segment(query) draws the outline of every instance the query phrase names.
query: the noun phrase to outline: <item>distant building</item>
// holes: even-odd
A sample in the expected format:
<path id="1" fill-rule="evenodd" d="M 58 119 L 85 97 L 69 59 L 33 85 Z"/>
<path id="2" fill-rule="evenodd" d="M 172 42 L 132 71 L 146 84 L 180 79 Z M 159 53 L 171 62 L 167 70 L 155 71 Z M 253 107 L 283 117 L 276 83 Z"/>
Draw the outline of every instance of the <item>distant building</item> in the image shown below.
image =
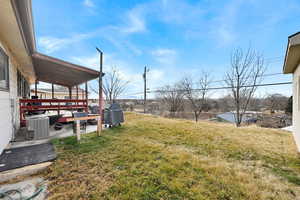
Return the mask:
<path id="1" fill-rule="evenodd" d="M 225 112 L 227 113 L 218 114 L 216 117 L 224 121 L 232 123 L 235 123 L 235 117 L 236 113 L 234 112 Z M 250 111 L 244 114 L 242 119 L 242 123 L 255 123 L 257 120 L 257 114 L 259 113 L 255 112 L 250 112 Z"/>
<path id="2" fill-rule="evenodd" d="M 69 99 L 69 92 L 68 88 L 64 87 L 54 88 L 53 98 L 56 99 Z M 52 99 L 52 89 L 50 88 L 45 88 L 41 89 L 38 89 L 37 91 L 37 95 L 39 99 Z M 85 90 L 78 88 L 78 99 L 85 99 Z M 76 88 L 73 88 L 72 91 L 72 99 L 77 99 L 77 92 Z M 31 89 L 31 96 L 34 96 L 35 94 L 35 90 Z"/>

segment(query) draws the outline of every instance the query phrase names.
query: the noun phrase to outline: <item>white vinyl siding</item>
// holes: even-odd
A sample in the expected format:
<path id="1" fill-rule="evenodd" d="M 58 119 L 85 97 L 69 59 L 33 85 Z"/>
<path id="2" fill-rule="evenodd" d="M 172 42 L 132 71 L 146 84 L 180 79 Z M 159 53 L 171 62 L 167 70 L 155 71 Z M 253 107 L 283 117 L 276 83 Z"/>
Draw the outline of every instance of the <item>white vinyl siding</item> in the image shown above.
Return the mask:
<path id="1" fill-rule="evenodd" d="M 1 131 L 0 146 L 0 154 L 2 153 L 3 149 L 7 146 L 9 142 L 12 138 L 12 122 L 11 115 L 10 102 L 9 93 L 5 91 L 0 91 L 0 127 Z"/>
<path id="2" fill-rule="evenodd" d="M 297 89 L 295 95 L 294 93 L 294 98 L 297 98 L 298 104 L 298 108 L 297 108 L 299 112 L 300 110 L 300 77 L 299 75 L 296 81 L 296 85 Z"/>
<path id="3" fill-rule="evenodd" d="M 300 66 L 299 64 L 293 75 L 293 134 L 299 153 L 300 151 Z"/>
<path id="4" fill-rule="evenodd" d="M 18 130 L 20 122 L 19 121 L 19 108 L 18 104 L 19 100 L 18 96 L 17 87 L 17 62 L 13 62 L 13 58 L 9 55 L 13 55 L 7 51 L 2 44 L 0 39 L 0 47 L 8 56 L 9 81 L 8 86 L 9 84 L 9 90 L 0 90 L 0 146 L 0 154 L 2 153 L 3 149 L 7 147 L 9 143 L 14 137 L 15 132 Z"/>
<path id="5" fill-rule="evenodd" d="M 8 57 L 2 48 L 0 46 L 0 90 L 9 90 L 9 66 Z"/>

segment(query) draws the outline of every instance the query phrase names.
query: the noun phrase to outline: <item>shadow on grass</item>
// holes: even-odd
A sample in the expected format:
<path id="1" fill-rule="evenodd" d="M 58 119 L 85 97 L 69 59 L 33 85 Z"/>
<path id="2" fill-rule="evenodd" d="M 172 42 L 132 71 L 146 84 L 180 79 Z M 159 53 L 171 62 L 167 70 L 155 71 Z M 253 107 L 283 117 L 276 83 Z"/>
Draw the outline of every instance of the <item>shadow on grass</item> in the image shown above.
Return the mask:
<path id="1" fill-rule="evenodd" d="M 81 138 L 80 142 L 78 142 L 76 136 L 72 136 L 64 138 L 57 139 L 53 139 L 52 142 L 55 146 L 58 151 L 62 150 L 65 151 L 77 153 L 81 153 L 96 152 L 110 145 L 114 139 L 117 139 L 113 136 L 116 136 L 124 132 L 125 127 L 115 127 L 102 131 L 102 132 L 100 136 L 98 136 L 96 132 L 91 133 L 87 134 L 81 136 Z"/>
<path id="2" fill-rule="evenodd" d="M 300 179 L 296 173 L 291 170 L 287 169 L 283 169 L 279 167 L 269 167 L 275 175 L 276 174 L 284 178 L 289 182 L 294 184 L 300 186 Z"/>

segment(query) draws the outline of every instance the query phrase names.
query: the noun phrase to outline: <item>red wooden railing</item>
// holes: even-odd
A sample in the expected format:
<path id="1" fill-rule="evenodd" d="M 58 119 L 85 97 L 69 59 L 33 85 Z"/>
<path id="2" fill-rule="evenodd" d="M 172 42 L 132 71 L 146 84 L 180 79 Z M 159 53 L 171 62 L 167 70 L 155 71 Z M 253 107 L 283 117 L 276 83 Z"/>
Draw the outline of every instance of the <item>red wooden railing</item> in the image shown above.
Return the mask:
<path id="1" fill-rule="evenodd" d="M 41 111 L 58 111 L 58 113 L 62 110 L 77 110 L 82 109 L 86 111 L 84 112 L 88 112 L 88 104 L 87 100 L 69 99 L 21 99 L 19 100 L 20 112 L 20 120 L 21 126 L 24 126 L 26 122 L 25 118 L 25 114 L 28 112 Z"/>

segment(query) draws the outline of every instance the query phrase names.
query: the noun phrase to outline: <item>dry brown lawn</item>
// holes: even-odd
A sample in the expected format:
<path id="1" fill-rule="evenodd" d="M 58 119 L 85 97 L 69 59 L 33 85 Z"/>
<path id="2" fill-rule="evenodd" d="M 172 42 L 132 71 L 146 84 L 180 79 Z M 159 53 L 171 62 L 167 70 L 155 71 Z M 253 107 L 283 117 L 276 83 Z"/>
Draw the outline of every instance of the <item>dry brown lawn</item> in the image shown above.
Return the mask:
<path id="1" fill-rule="evenodd" d="M 209 122 L 197 122 L 182 120 L 176 120 L 132 113 L 126 113 L 126 122 L 123 126 L 104 131 L 100 138 L 95 133 L 84 136 L 80 145 L 76 142 L 75 137 L 71 137 L 54 141 L 58 152 L 58 160 L 43 174 L 49 182 L 50 199 L 158 199 L 225 199 L 245 199 L 249 200 L 268 199 L 300 199 L 300 162 L 291 133 L 276 130 L 253 127 L 236 128 L 232 125 L 228 124 Z"/>

